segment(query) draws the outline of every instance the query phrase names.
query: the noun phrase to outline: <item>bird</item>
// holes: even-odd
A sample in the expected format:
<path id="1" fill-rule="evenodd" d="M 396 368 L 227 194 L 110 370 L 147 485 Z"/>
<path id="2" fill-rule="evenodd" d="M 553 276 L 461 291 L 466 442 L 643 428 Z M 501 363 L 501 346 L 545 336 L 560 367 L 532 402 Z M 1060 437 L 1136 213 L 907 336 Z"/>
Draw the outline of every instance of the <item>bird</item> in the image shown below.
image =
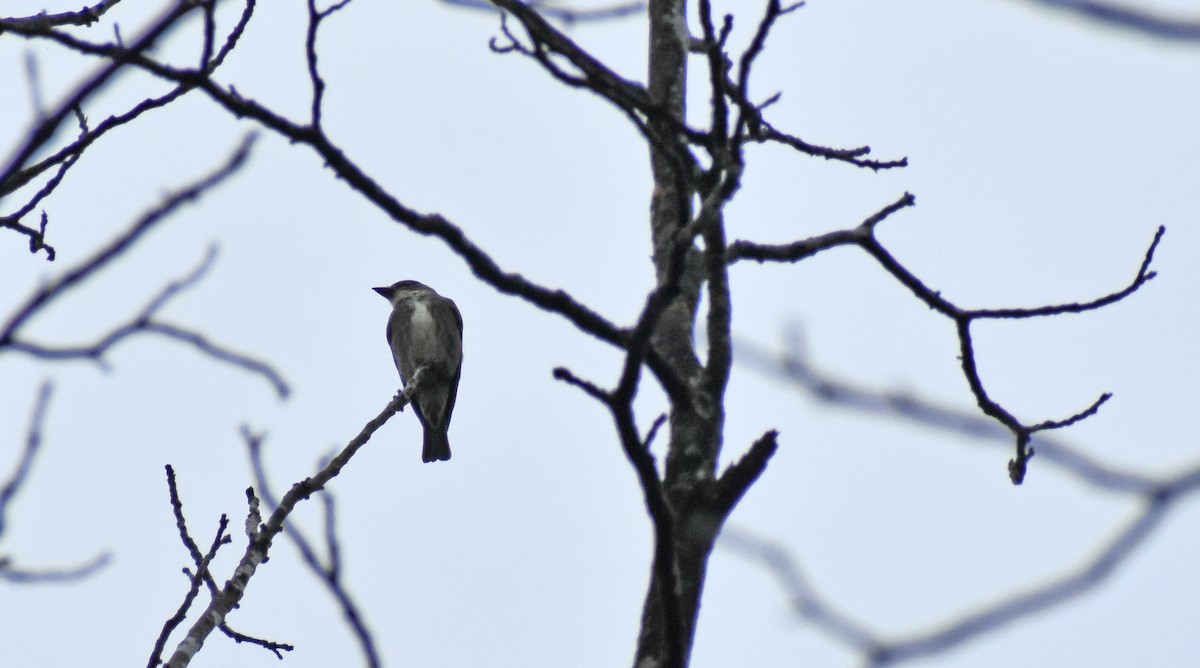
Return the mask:
<path id="1" fill-rule="evenodd" d="M 422 456 L 422 462 L 445 461 L 451 458 L 448 431 L 461 374 L 463 321 L 456 303 L 416 280 L 401 280 L 387 287 L 375 287 L 374 291 L 390 301 L 393 308 L 387 324 L 386 335 L 403 387 L 401 391 L 409 400 L 424 430 Z"/>

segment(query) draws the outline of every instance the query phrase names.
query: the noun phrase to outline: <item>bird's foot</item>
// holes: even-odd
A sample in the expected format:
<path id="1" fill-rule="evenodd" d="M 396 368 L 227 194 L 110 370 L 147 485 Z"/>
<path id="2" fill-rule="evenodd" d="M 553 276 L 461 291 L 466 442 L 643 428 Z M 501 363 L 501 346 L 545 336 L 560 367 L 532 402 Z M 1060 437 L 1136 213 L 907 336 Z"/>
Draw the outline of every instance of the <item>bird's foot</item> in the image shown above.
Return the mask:
<path id="1" fill-rule="evenodd" d="M 411 381 L 407 383 L 401 391 L 407 399 L 411 402 L 414 395 L 425 373 L 426 367 L 422 366 L 416 370 Z"/>

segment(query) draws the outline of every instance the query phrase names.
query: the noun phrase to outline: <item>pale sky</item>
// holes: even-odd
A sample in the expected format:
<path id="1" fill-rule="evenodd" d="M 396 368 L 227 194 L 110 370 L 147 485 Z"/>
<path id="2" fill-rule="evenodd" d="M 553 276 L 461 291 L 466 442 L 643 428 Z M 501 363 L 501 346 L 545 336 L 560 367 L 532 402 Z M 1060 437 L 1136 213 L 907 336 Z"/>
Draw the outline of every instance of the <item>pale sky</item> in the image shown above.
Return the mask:
<path id="1" fill-rule="evenodd" d="M 152 233 L 130 254 L 27 327 L 26 335 L 48 344 L 88 343 L 133 314 L 165 284 L 193 269 L 213 242 L 220 252 L 207 278 L 164 309 L 163 318 L 275 366 L 294 392 L 282 403 L 265 381 L 161 338 L 133 338 L 111 352 L 106 364 L 37 362 L 11 352 L 0 354 L 0 473 L 14 467 L 39 384 L 55 382 L 42 449 L 26 487 L 9 509 L 0 553 L 29 568 L 79 564 L 106 550 L 114 559 L 89 581 L 66 585 L 0 586 L 0 645 L 12 665 L 144 665 L 159 630 L 184 597 L 190 560 L 175 531 L 162 467 L 173 465 L 192 534 L 206 545 L 226 512 L 234 538 L 211 569 L 224 582 L 244 549 L 245 488 L 253 483 L 240 427 L 266 432 L 266 456 L 277 495 L 352 437 L 400 385 L 383 338 L 388 306 L 369 288 L 412 277 L 455 299 L 464 317 L 464 363 L 447 464 L 420 464 L 420 429 L 411 413 L 395 416 L 333 482 L 346 586 L 360 604 L 387 666 L 615 666 L 631 662 L 649 569 L 651 531 L 636 480 L 601 406 L 550 376 L 556 365 L 607 386 L 620 374 L 620 356 L 559 318 L 485 286 L 440 242 L 400 228 L 337 181 L 310 152 L 262 131 L 246 169 Z M 983 323 L 975 329 L 979 367 L 991 395 L 1029 423 L 1069 416 L 1108 390 L 1115 396 L 1095 417 L 1054 436 L 1111 467 L 1169 477 L 1200 464 L 1200 443 L 1192 422 L 1200 392 L 1200 357 L 1194 345 L 1200 284 L 1199 45 L 1163 43 L 1015 1 L 906 2 L 814 0 L 778 24 L 750 86 L 757 100 L 784 91 L 768 118 L 778 127 L 819 145 L 872 147 L 880 160 L 908 156 L 911 167 L 878 174 L 768 146 L 750 148 L 744 186 L 728 213 L 729 237 L 779 243 L 852 226 L 908 190 L 918 203 L 882 224 L 879 237 L 914 273 L 964 307 L 1005 307 L 1088 300 L 1126 286 L 1159 225 L 1168 227 L 1153 266 L 1160 276 L 1128 300 L 1095 313 L 1036 321 Z M 498 18 L 425 0 L 391 4 L 356 0 L 324 25 L 319 42 L 328 135 L 407 207 L 446 215 L 507 270 L 573 294 L 619 324 L 631 324 L 653 283 L 647 216 L 651 185 L 645 147 L 626 119 L 595 95 L 556 84 L 530 60 L 488 51 Z M 780 450 L 728 524 L 786 547 L 825 601 L 887 641 L 918 635 L 1076 570 L 1137 516 L 1140 499 L 1103 492 L 1035 456 L 1025 485 L 1013 488 L 1005 471 L 1011 448 L 830 407 L 745 365 L 731 379 L 723 461 L 737 458 L 766 429 L 779 429 Z M 860 251 L 846 247 L 795 265 L 736 264 L 731 275 L 738 340 L 774 350 L 798 327 L 818 369 L 869 388 L 910 393 L 954 409 L 976 410 L 959 366 L 953 324 L 921 304 Z M 1200 655 L 1199 507 L 1193 498 L 1176 505 L 1144 546 L 1098 590 L 919 664 L 934 667 L 1192 665 Z M 24 237 L 0 233 L 1 318 L 40 282 L 64 272 L 174 190 L 215 168 L 253 127 L 194 94 L 94 144 L 46 204 L 57 262 L 29 255 Z M 710 563 L 692 666 L 859 666 L 860 656 L 794 615 L 779 584 L 762 566 L 719 544 Z M 282 666 L 356 665 L 358 650 L 329 597 L 281 538 L 228 622 L 240 632 L 297 645 Z M 297 120 L 308 113 L 300 3 L 263 3 L 219 80 Z M 44 101 L 51 105 L 94 65 L 6 35 L 0 39 L 0 150 L 6 158 L 33 116 L 24 56 L 36 56 Z M 627 78 L 645 80 L 643 20 L 575 26 L 568 34 Z M 193 666 L 277 665 L 270 653 L 213 634 Z M 123 80 L 84 109 L 94 123 L 161 87 L 144 76 Z M 115 19 L 127 37 L 144 21 L 129 4 L 89 37 L 108 40 Z M 195 23 L 173 36 L 165 53 L 193 63 Z M 693 123 L 705 115 L 703 61 L 692 60 Z M 724 3 L 738 12 L 733 41 L 744 45 L 759 11 Z M 644 429 L 664 405 L 649 385 L 638 399 Z M 318 538 L 320 505 L 311 501 L 293 517 Z M 239 12 L 228 2 L 220 15 L 226 26 Z M 18 1 L 12 15 L 38 11 Z"/>

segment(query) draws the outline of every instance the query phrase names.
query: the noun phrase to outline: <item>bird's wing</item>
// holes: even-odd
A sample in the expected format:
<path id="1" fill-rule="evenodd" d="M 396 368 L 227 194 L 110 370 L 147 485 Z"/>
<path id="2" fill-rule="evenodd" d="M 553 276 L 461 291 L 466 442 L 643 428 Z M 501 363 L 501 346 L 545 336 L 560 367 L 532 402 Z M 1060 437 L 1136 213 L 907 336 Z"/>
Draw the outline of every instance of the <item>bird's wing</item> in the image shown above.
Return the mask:
<path id="1" fill-rule="evenodd" d="M 453 314 L 456 323 L 458 336 L 458 364 L 454 371 L 453 376 L 450 383 L 450 387 L 444 412 L 446 419 L 446 425 L 449 425 L 456 399 L 457 391 L 461 376 L 462 358 L 462 342 L 463 322 L 461 314 L 454 301 L 447 298 L 445 300 Z"/>

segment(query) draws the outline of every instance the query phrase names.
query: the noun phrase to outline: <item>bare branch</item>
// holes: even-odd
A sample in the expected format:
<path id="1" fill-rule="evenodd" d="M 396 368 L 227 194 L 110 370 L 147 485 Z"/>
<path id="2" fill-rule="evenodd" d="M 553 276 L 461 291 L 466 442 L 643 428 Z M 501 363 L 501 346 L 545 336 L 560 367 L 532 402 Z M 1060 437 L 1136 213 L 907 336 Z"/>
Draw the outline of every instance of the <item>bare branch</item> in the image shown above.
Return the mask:
<path id="1" fill-rule="evenodd" d="M 692 225 L 678 231 L 670 243 L 664 263 L 666 268 L 663 278 L 647 298 L 636 324 L 625 343 L 626 355 L 618 385 L 613 394 L 613 400 L 631 405 L 640 377 L 640 369 L 647 359 L 651 360 L 651 368 L 655 368 L 654 361 L 657 355 L 651 341 L 661 320 L 670 306 L 683 292 L 683 286 L 696 235 L 703 231 L 703 225 L 712 221 L 698 218 Z M 677 405 L 688 405 L 696 401 L 704 401 L 689 388 L 684 387 L 674 393 L 668 392 Z"/>
<path id="2" fill-rule="evenodd" d="M 348 5 L 351 0 L 340 0 L 324 10 L 317 10 L 316 0 L 307 0 L 308 18 L 306 33 L 305 50 L 307 67 L 312 92 L 311 101 L 310 123 L 313 128 L 319 128 L 321 124 L 322 104 L 326 85 L 319 73 L 317 62 L 318 58 L 316 47 L 317 34 L 322 21 Z"/>
<path id="3" fill-rule="evenodd" d="M 878 160 L 863 158 L 872 151 L 869 145 L 850 149 L 839 149 L 817 145 L 778 130 L 764 120 L 761 124 L 762 128 L 760 132 L 752 136 L 753 140 L 759 143 L 774 142 L 786 145 L 800 152 L 814 157 L 843 162 L 875 171 L 908 167 L 907 157 L 896 160 Z"/>
<path id="4" fill-rule="evenodd" d="M 205 569 L 200 567 L 206 562 L 206 555 L 201 553 L 199 547 L 191 537 L 187 528 L 181 500 L 173 467 L 169 464 L 164 467 L 167 478 L 169 497 L 178 532 L 181 540 L 197 568 L 195 578 L 197 582 L 204 581 L 209 587 L 211 591 L 215 591 L 215 583 Z M 214 544 L 213 553 L 217 545 L 230 543 L 232 539 L 225 535 L 224 540 L 220 540 L 228 523 L 227 517 L 222 516 L 218 533 L 218 540 Z"/>
<path id="5" fill-rule="evenodd" d="M 1078 569 L 1050 579 L 1049 583 L 986 606 L 983 610 L 952 616 L 953 621 L 936 630 L 881 644 L 870 657 L 876 665 L 935 655 L 958 646 L 979 636 L 1041 612 L 1060 606 L 1097 588 L 1122 566 L 1158 527 L 1168 511 L 1171 501 L 1155 500 L 1147 503 L 1142 512 L 1091 559 Z M 1200 477 L 1193 472 L 1191 481 L 1179 480 L 1188 490 L 1194 490 Z"/>
<path id="6" fill-rule="evenodd" d="M 204 354 L 218 361 L 230 364 L 262 377 L 271 383 L 280 399 L 286 399 L 290 393 L 290 388 L 279 372 L 267 363 L 228 349 L 195 332 L 164 323 L 146 321 L 142 330 L 148 333 L 156 333 L 189 344 Z"/>
<path id="7" fill-rule="evenodd" d="M 1010 318 L 1014 319 L 1084 312 L 1098 309 L 1121 300 L 1135 292 L 1148 282 L 1156 277 L 1156 272 L 1149 270 L 1156 249 L 1165 233 L 1165 227 L 1160 226 L 1146 252 L 1135 278 L 1125 288 L 1087 302 L 1061 304 L 1025 309 L 978 309 L 965 311 L 971 318 Z"/>
<path id="8" fill-rule="evenodd" d="M 53 282 L 40 288 L 19 308 L 0 333 L 0 354 L 6 349 L 49 360 L 89 359 L 101 362 L 108 351 L 130 336 L 143 333 L 156 334 L 188 344 L 217 361 L 231 364 L 263 377 L 272 384 L 280 398 L 286 398 L 290 391 L 285 380 L 269 365 L 214 343 L 198 333 L 154 319 L 158 311 L 174 297 L 198 283 L 211 267 L 216 253 L 215 247 L 211 247 L 202 262 L 189 274 L 168 284 L 130 321 L 110 332 L 92 344 L 53 347 L 19 339 L 19 329 L 38 313 L 46 309 L 63 294 L 73 289 L 127 251 L 150 229 L 167 218 L 182 204 L 197 197 L 229 176 L 243 164 L 253 141 L 249 136 L 227 163 L 214 173 L 189 187 L 170 196 L 164 204 L 143 216 L 136 224 L 107 246 Z"/>
<path id="9" fill-rule="evenodd" d="M 28 479 L 35 458 L 41 446 L 43 429 L 53 388 L 52 383 L 44 382 L 39 390 L 38 396 L 33 408 L 23 450 L 12 474 L 0 487 L 0 537 L 6 532 L 9 506 Z M 109 553 L 102 553 L 79 566 L 44 569 L 21 568 L 16 566 L 11 557 L 0 556 L 0 580 L 24 584 L 70 582 L 86 578 L 106 566 L 110 559 Z"/>
<path id="10" fill-rule="evenodd" d="M 61 26 L 87 26 L 97 21 L 109 10 L 122 0 L 102 0 L 96 4 L 78 11 L 53 14 L 43 13 L 25 17 L 0 18 L 0 33 L 10 30 L 20 29 L 34 31 L 42 31 Z"/>
<path id="11" fill-rule="evenodd" d="M 805 3 L 799 2 L 784 9 L 778 0 L 768 0 L 766 9 L 762 18 L 750 43 L 739 60 L 738 68 L 737 91 L 740 99 L 749 99 L 748 91 L 749 79 L 754 61 L 762 52 L 771 29 L 779 17 L 803 7 Z"/>
<path id="12" fill-rule="evenodd" d="M 283 529 L 286 520 L 297 504 L 324 488 L 348 463 L 353 456 L 388 419 L 403 407 L 407 400 L 399 393 L 388 404 L 381 413 L 367 423 L 339 454 L 313 476 L 294 484 L 281 500 L 265 524 L 255 521 L 248 522 L 247 529 L 251 539 L 232 577 L 197 619 L 166 664 L 166 668 L 181 668 L 188 665 L 212 631 L 241 601 L 246 587 L 260 564 L 265 560 L 274 539 Z M 253 490 L 248 490 L 248 495 L 253 496 Z M 259 519 L 252 512 L 252 518 Z"/>
<path id="13" fill-rule="evenodd" d="M 732 26 L 731 18 L 727 16 L 725 26 L 722 30 L 722 38 L 717 36 L 712 19 L 711 0 L 700 0 L 698 10 L 705 47 L 704 51 L 709 67 L 711 114 L 710 131 L 715 143 L 710 150 L 717 150 L 717 143 L 725 144 L 728 132 L 728 112 L 727 99 L 729 94 L 725 89 L 730 64 L 721 47 L 728 34 L 727 28 Z"/>
<path id="14" fill-rule="evenodd" d="M 74 583 L 89 577 L 107 566 L 111 559 L 111 554 L 105 552 L 78 566 L 46 568 L 42 569 L 19 568 L 13 565 L 10 558 L 0 556 L 0 579 L 16 584 Z"/>
<path id="15" fill-rule="evenodd" d="M 1182 16 L 1174 17 L 1147 10 L 1141 10 L 1129 5 L 1085 0 L 1028 0 L 1033 3 L 1064 11 L 1101 24 L 1142 34 L 1154 38 L 1189 42 L 1200 41 L 1200 21 L 1193 17 Z"/>
<path id="16" fill-rule="evenodd" d="M 621 108 L 650 111 L 652 106 L 648 95 L 641 85 L 623 78 L 582 49 L 560 31 L 549 24 L 538 11 L 518 0 L 493 0 L 493 4 L 516 18 L 522 24 L 534 45 L 533 53 L 541 62 L 551 54 L 562 56 L 579 71 L 591 90 L 611 101 Z"/>
<path id="17" fill-rule="evenodd" d="M 175 296 L 198 283 L 211 267 L 216 255 L 216 247 L 211 247 L 202 262 L 189 274 L 168 284 L 137 314 L 124 324 L 111 331 L 95 342 L 87 345 L 51 346 L 14 339 L 7 346 L 10 350 L 46 360 L 65 360 L 88 359 L 103 365 L 106 354 L 129 337 L 140 334 L 155 334 L 187 344 L 217 361 L 227 363 L 263 377 L 270 382 L 281 399 L 287 398 L 290 392 L 288 384 L 276 370 L 267 363 L 228 349 L 211 341 L 199 333 L 153 319 L 157 312 Z"/>
<path id="18" fill-rule="evenodd" d="M 70 270 L 51 283 L 38 289 L 16 312 L 0 332 L 0 349 L 12 343 L 20 327 L 29 319 L 127 251 L 148 231 L 167 218 L 183 204 L 194 200 L 235 172 L 245 161 L 253 142 L 253 135 L 244 139 L 242 144 L 227 162 L 216 171 L 189 186 L 167 197 L 164 203 L 147 213 L 129 229 L 80 265 Z"/>
<path id="19" fill-rule="evenodd" d="M 25 442 L 25 446 L 13 472 L 0 489 L 0 536 L 4 533 L 7 527 L 6 517 L 9 504 L 27 479 L 34 459 L 41 445 L 42 431 L 49 402 L 54 386 L 48 382 L 44 382 L 40 389 L 33 410 Z"/>
<path id="20" fill-rule="evenodd" d="M 857 245 L 859 241 L 859 233 L 854 230 L 840 230 L 783 245 L 770 245 L 741 240 L 736 241 L 729 245 L 726 258 L 730 265 L 746 258 L 761 263 L 769 261 L 796 262 L 812 256 L 825 250 L 846 245 Z"/>
<path id="21" fill-rule="evenodd" d="M 561 21 L 569 26 L 574 23 L 597 22 L 627 17 L 641 13 L 645 8 L 645 3 L 641 2 L 616 3 L 612 5 L 588 9 L 579 9 L 558 6 L 544 0 L 531 0 L 527 4 L 545 17 Z M 493 3 L 486 0 L 442 0 L 445 4 L 469 9 L 496 12 L 500 11 Z"/>
<path id="22" fill-rule="evenodd" d="M 1008 429 L 992 419 L 981 417 L 977 412 L 957 409 L 938 404 L 906 392 L 870 389 L 825 374 L 813 366 L 798 336 L 792 334 L 784 344 L 784 350 L 777 356 L 756 345 L 743 341 L 737 343 L 737 357 L 739 363 L 788 383 L 820 401 L 836 406 L 885 418 L 896 419 L 972 438 L 1011 445 L 1012 435 Z M 1151 494 L 1161 483 L 1151 477 L 1118 469 L 1100 462 L 1061 441 L 1045 436 L 1037 436 L 1030 440 L 1030 449 L 1036 448 L 1040 461 L 1055 465 L 1084 482 L 1101 490 L 1120 493 Z"/>
<path id="23" fill-rule="evenodd" d="M 1013 484 L 1022 484 L 1026 473 L 1028 460 L 1035 454 L 1030 445 L 1031 435 L 1035 432 L 1069 426 L 1094 414 L 1112 396 L 1106 393 L 1088 407 L 1066 419 L 1027 424 L 1019 419 L 988 395 L 978 369 L 970 326 L 977 319 L 1038 317 L 1090 311 L 1120 300 L 1132 294 L 1156 275 L 1150 268 L 1154 253 L 1165 231 L 1160 227 L 1145 254 L 1137 274 L 1131 283 L 1123 289 L 1089 302 L 1053 305 L 1029 309 L 963 309 L 926 284 L 891 254 L 875 237 L 875 228 L 894 213 L 915 203 L 915 199 L 906 192 L 903 197 L 872 215 L 857 227 L 782 246 L 767 246 L 741 241 L 734 243 L 726 256 L 730 263 L 743 258 L 794 262 L 811 256 L 823 250 L 841 245 L 857 245 L 873 257 L 888 273 L 933 310 L 944 315 L 955 322 L 960 349 L 959 359 L 963 373 L 981 410 L 1008 428 L 1015 438 L 1016 456 L 1009 463 L 1009 474 Z"/>
<path id="24" fill-rule="evenodd" d="M 646 450 L 650 449 L 657 434 L 660 429 L 667 421 L 667 415 L 663 412 L 655 419 L 643 440 L 643 446 Z"/>
<path id="25" fill-rule="evenodd" d="M 71 163 L 99 138 L 111 130 L 126 124 L 151 110 L 163 107 L 187 92 L 187 88 L 180 86 L 162 96 L 144 99 L 125 113 L 107 118 L 93 129 L 82 132 L 78 138 L 52 155 L 33 165 L 20 169 L 4 180 L 0 180 L 0 196 L 9 195 L 49 169 L 57 165 L 63 170 L 62 165 Z M 13 214 L 0 219 L 0 225 L 4 224 L 4 220 L 16 221 L 20 216 Z M 33 208 L 26 205 L 22 210 Z"/>
<path id="26" fill-rule="evenodd" d="M 141 101 L 126 113 L 108 118 L 93 131 L 87 131 L 81 104 L 106 86 L 135 59 L 141 58 L 161 38 L 178 24 L 190 9 L 200 5 L 206 18 L 201 70 L 210 74 L 216 70 L 236 44 L 253 12 L 256 0 L 245 0 L 246 7 L 241 18 L 230 33 L 216 56 L 212 56 L 214 42 L 213 3 L 180 3 L 161 17 L 129 49 L 119 42 L 114 46 L 91 45 L 54 29 L 54 25 L 89 23 L 117 3 L 107 1 L 80 12 L 49 16 L 45 15 L 23 19 L 0 19 L 0 34 L 6 30 L 24 37 L 52 39 L 81 52 L 108 56 L 112 62 L 83 83 L 53 112 L 39 114 L 40 122 L 27 135 L 26 143 L 18 148 L 7 167 L 0 171 L 0 197 L 11 194 L 55 165 L 59 171 L 14 213 L 0 217 L 0 228 L 9 229 L 29 238 L 31 253 L 46 249 L 48 260 L 54 260 L 54 249 L 45 242 L 46 213 L 42 214 L 41 229 L 22 224 L 21 220 L 35 208 L 38 202 L 54 191 L 82 153 L 99 137 L 153 109 L 161 108 L 194 88 L 194 81 L 184 77 L 173 90 L 162 96 Z M 70 112 L 78 117 L 83 131 L 75 141 L 34 165 L 25 166 L 32 156 L 50 140 Z"/>
<path id="27" fill-rule="evenodd" d="M 27 134 L 28 139 L 17 151 L 6 168 L 0 171 L 0 193 L 9 191 L 9 182 L 41 147 L 51 139 L 66 117 L 82 107 L 83 102 L 102 89 L 136 57 L 140 57 L 197 5 L 187 2 L 174 4 L 139 37 L 130 48 L 113 47 L 109 50 L 115 55 L 119 52 L 126 55 L 116 57 L 68 96 L 57 110 L 49 114 Z M 67 44 L 82 43 L 51 27 L 0 20 L 0 33 L 9 32 L 29 37 L 48 37 Z"/>
<path id="28" fill-rule="evenodd" d="M 90 44 L 55 33 L 52 37 L 80 51 L 132 63 L 166 80 L 200 89 L 235 116 L 251 118 L 295 142 L 309 145 L 341 179 L 399 223 L 420 234 L 439 237 L 470 266 L 477 276 L 501 292 L 519 296 L 542 308 L 562 315 L 582 330 L 616 346 L 625 348 L 629 334 L 560 290 L 553 290 L 534 284 L 518 274 L 503 271 L 490 256 L 466 237 L 462 230 L 437 214 L 423 215 L 403 205 L 368 176 L 318 129 L 297 124 L 256 103 L 218 85 L 205 75 L 176 69 L 154 61 L 142 53 L 108 45 Z M 647 363 L 668 395 L 677 399 L 686 399 L 689 395 L 686 385 L 671 366 L 652 348 L 647 354 Z M 545 26 L 555 44 L 570 44 L 568 40 L 519 3 L 515 3 L 518 12 L 530 21 L 530 25 Z M 578 51 L 577 56 L 585 60 L 590 58 L 571 44 L 568 48 Z M 500 0 L 507 10 L 510 0 Z"/>
<path id="29" fill-rule="evenodd" d="M 717 481 L 716 490 L 712 503 L 722 517 L 728 516 L 750 487 L 765 470 L 767 464 L 778 448 L 777 441 L 778 431 L 770 430 L 752 444 L 746 454 L 736 462 L 730 465 Z"/>
<path id="30" fill-rule="evenodd" d="M 556 367 L 553 372 L 553 377 L 570 385 L 577 387 L 593 398 L 608 406 L 612 401 L 611 394 L 593 383 L 584 379 L 577 377 L 569 370 L 564 367 Z"/>
<path id="31" fill-rule="evenodd" d="M 505 14 L 501 15 L 501 29 L 508 42 L 503 45 L 493 38 L 489 45 L 497 53 L 518 53 L 533 59 L 557 80 L 570 87 L 589 90 L 609 101 L 624 114 L 650 144 L 670 154 L 684 175 L 697 171 L 694 159 L 679 147 L 674 139 L 674 132 L 683 135 L 692 143 L 702 146 L 708 144 L 708 136 L 687 126 L 683 119 L 674 115 L 664 105 L 655 103 L 646 89 L 639 84 L 622 78 L 551 25 L 531 6 L 516 0 L 491 0 L 494 4 L 519 19 L 532 44 L 527 47 L 508 29 Z M 565 59 L 579 74 L 568 72 L 555 58 Z"/>
<path id="32" fill-rule="evenodd" d="M 685 665 L 687 641 L 679 592 L 675 550 L 676 516 L 668 500 L 653 457 L 648 448 L 649 438 L 644 440 L 639 436 L 632 408 L 632 397 L 607 392 L 590 382 L 579 378 L 562 367 L 555 369 L 554 377 L 577 387 L 607 406 L 612 415 L 622 447 L 638 478 L 646 506 L 655 531 L 654 580 L 660 584 L 658 593 L 664 612 L 664 636 L 667 649 L 667 665 Z"/>
<path id="33" fill-rule="evenodd" d="M 216 536 L 209 550 L 203 554 L 188 533 L 173 469 L 170 465 L 165 465 L 170 499 L 181 539 L 197 568 L 195 573 L 189 573 L 185 567 L 184 573 L 189 575 L 190 587 L 176 613 L 166 620 L 152 650 L 147 668 L 154 668 L 161 663 L 161 654 L 170 635 L 186 617 L 187 612 L 198 595 L 202 583 L 207 584 L 211 592 L 215 592 L 215 585 L 208 570 L 208 566 L 220 547 L 231 542 L 230 536 L 225 533 L 228 523 L 227 515 L 221 516 Z"/>
<path id="34" fill-rule="evenodd" d="M 46 213 L 42 212 L 40 229 L 35 232 L 31 229 L 21 225 L 20 220 L 33 211 L 42 200 L 47 197 L 59 186 L 69 169 L 74 165 L 78 158 L 78 153 L 66 157 L 63 161 L 54 175 L 18 209 L 13 213 L 0 219 L 0 227 L 12 229 L 30 237 L 30 252 L 34 254 L 44 248 L 47 253 L 47 261 L 53 261 L 55 254 L 54 248 L 45 244 L 45 231 L 48 221 Z M 89 134 L 86 119 L 80 110 L 76 107 L 75 112 L 81 131 L 81 136 L 77 143 Z"/>
<path id="35" fill-rule="evenodd" d="M 863 221 L 858 228 L 837 231 L 784 245 L 768 245 L 740 240 L 730 244 L 726 257 L 730 264 L 743 259 L 750 259 L 762 263 L 768 261 L 794 262 L 805 259 L 822 251 L 844 245 L 859 245 L 866 234 L 881 222 L 900 210 L 915 205 L 915 197 L 907 192 L 896 201 L 882 208 Z"/>
<path id="36" fill-rule="evenodd" d="M 284 531 L 300 552 L 303 562 L 325 587 L 338 603 L 347 622 L 357 638 L 367 666 L 377 668 L 381 664 L 372 634 L 368 630 L 362 613 L 341 579 L 341 567 L 340 550 L 335 527 L 334 498 L 326 489 L 318 492 L 324 506 L 325 520 L 325 544 L 329 563 L 324 564 L 309 540 L 290 520 L 284 523 Z M 277 508 L 278 504 L 267 480 L 265 467 L 262 458 L 263 436 L 243 427 L 242 436 L 246 442 L 257 487 L 268 506 Z"/>
<path id="37" fill-rule="evenodd" d="M 236 46 L 244 32 L 251 18 L 256 7 L 256 0 L 244 0 L 245 6 L 243 13 L 236 25 L 227 36 L 224 44 L 215 57 L 208 64 L 208 71 L 210 74 L 218 68 L 224 62 L 228 55 Z"/>
<path id="38" fill-rule="evenodd" d="M 819 597 L 790 551 L 778 544 L 736 527 L 727 526 L 721 531 L 717 544 L 720 548 L 729 550 L 745 558 L 756 561 L 776 578 L 785 594 L 795 615 L 813 624 L 829 635 L 864 654 L 873 653 L 880 643 L 866 626 L 850 618 Z"/>
<path id="39" fill-rule="evenodd" d="M 1200 466 L 1167 481 L 1145 496 L 1143 511 L 1081 567 L 1051 579 L 1047 583 L 983 607 L 971 606 L 965 614 L 950 616 L 952 620 L 934 631 L 909 635 L 906 639 L 886 640 L 871 633 L 864 625 L 839 612 L 815 593 L 787 549 L 743 530 L 725 528 L 718 545 L 760 563 L 776 577 L 786 593 L 795 614 L 817 626 L 833 637 L 863 654 L 872 666 L 879 666 L 938 655 L 985 634 L 1049 609 L 1061 606 L 1096 589 L 1129 560 L 1154 532 L 1176 503 L 1200 491 Z"/>
<path id="40" fill-rule="evenodd" d="M 662 481 L 658 476 L 654 458 L 638 436 L 631 404 L 613 402 L 611 408 L 622 446 L 638 476 L 646 505 L 655 533 L 652 583 L 656 583 L 658 587 L 657 595 L 663 610 L 663 632 L 665 652 L 662 665 L 673 668 L 685 666 L 690 639 L 685 627 L 691 623 L 685 616 L 690 616 L 683 608 L 677 560 L 676 537 L 678 530 L 676 515 L 668 500 Z"/>
<path id="41" fill-rule="evenodd" d="M 221 516 L 217 533 L 208 551 L 202 554 L 188 532 L 173 468 L 167 464 L 166 469 L 170 499 L 180 536 L 196 567 L 195 574 L 183 569 L 190 581 L 189 589 L 181 605 L 174 615 L 166 621 L 151 653 L 148 668 L 153 668 L 161 663 L 161 654 L 170 635 L 185 618 L 199 592 L 201 583 L 207 584 L 211 599 L 217 597 L 218 589 L 208 569 L 219 548 L 233 541 L 226 532 L 229 521 L 226 515 Z M 246 635 L 230 629 L 224 620 L 218 625 L 224 633 L 239 643 L 244 642 L 262 647 L 272 652 L 279 659 L 283 658 L 281 651 L 290 651 L 294 649 L 293 645 L 266 640 Z"/>

